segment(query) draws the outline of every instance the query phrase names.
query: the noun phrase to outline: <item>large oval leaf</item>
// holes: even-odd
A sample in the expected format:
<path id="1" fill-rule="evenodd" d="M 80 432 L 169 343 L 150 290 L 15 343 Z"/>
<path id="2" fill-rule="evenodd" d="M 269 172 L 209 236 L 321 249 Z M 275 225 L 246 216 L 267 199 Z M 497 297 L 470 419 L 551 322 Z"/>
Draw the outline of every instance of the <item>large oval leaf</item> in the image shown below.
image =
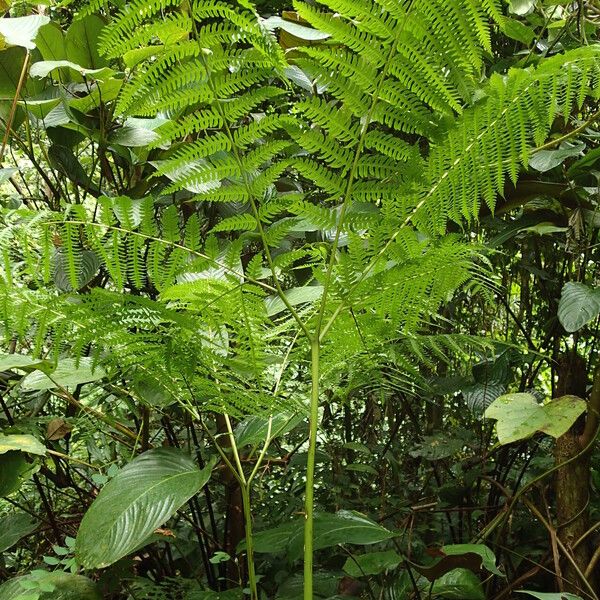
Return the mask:
<path id="1" fill-rule="evenodd" d="M 559 320 L 567 332 L 575 332 L 594 319 L 600 314 L 600 289 L 593 289 L 582 283 L 574 282 L 567 282 L 563 287 L 558 308 L 558 316 Z"/>
<path id="2" fill-rule="evenodd" d="M 191 458 L 177 449 L 159 448 L 144 453 L 123 468 L 101 491 L 84 516 L 76 539 L 75 554 L 83 566 L 89 568 L 101 568 L 112 564 L 136 549 L 179 508 L 205 485 L 209 478 L 213 465 L 209 464 L 205 469 L 199 470 Z"/>
<path id="3" fill-rule="evenodd" d="M 314 549 L 318 550 L 342 544 L 368 545 L 380 542 L 394 537 L 398 534 L 374 522 L 362 514 L 354 511 L 341 510 L 334 514 L 324 513 L 316 513 L 314 519 Z M 273 529 L 256 533 L 254 537 L 254 551 L 261 553 L 278 553 L 286 550 L 289 560 L 295 560 L 302 555 L 304 527 L 304 519 L 300 518 Z"/>
<path id="4" fill-rule="evenodd" d="M 28 374 L 22 381 L 21 386 L 23 390 L 28 391 L 52 389 L 60 386 L 73 388 L 80 384 L 89 383 L 101 379 L 106 376 L 105 371 L 99 366 L 94 364 L 92 359 L 88 357 L 82 357 L 78 363 L 73 359 L 64 359 L 59 362 L 54 370 L 47 375 L 43 372 L 37 371 Z"/>
<path id="5" fill-rule="evenodd" d="M 544 405 L 540 405 L 532 394 L 526 393 L 513 393 L 501 396 L 491 404 L 485 412 L 485 417 L 497 420 L 496 428 L 498 440 L 501 445 L 525 439 L 540 431 L 557 438 L 564 434 L 574 424 L 577 419 L 586 409 L 586 402 L 575 396 L 568 395 L 553 400 Z"/>

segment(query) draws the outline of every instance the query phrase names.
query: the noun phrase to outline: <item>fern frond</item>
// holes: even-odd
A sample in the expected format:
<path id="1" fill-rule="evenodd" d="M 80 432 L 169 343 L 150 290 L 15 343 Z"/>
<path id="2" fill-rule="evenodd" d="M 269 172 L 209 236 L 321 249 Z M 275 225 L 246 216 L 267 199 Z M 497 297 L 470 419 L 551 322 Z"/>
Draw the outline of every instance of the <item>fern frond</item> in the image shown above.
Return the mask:
<path id="1" fill-rule="evenodd" d="M 600 74 L 600 46 L 589 46 L 544 60 L 538 67 L 525 70 L 514 69 L 505 77 L 493 75 L 486 89 L 486 97 L 465 113 L 442 141 L 434 146 L 427 160 L 426 183 L 416 200 L 419 211 L 416 221 L 421 227 L 443 229 L 446 218 L 471 220 L 478 214 L 481 200 L 485 200 L 490 209 L 494 209 L 497 195 L 502 194 L 506 177 L 515 182 L 521 169 L 527 168 L 532 151 L 549 136 L 553 119 L 559 115 L 567 120 L 574 109 L 581 110 L 585 98 L 597 99 Z"/>

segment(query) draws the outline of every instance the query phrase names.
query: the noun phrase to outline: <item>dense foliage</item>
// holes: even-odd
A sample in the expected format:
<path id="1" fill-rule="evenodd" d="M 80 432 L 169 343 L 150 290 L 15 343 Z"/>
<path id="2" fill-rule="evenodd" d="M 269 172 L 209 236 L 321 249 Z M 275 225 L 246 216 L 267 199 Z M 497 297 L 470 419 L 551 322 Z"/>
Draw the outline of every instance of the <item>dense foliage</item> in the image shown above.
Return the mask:
<path id="1" fill-rule="evenodd" d="M 295 0 L 252 3 L 248 0 L 91 0 L 37 5 L 0 3 L 6 17 L 0 20 L 0 317 L 3 344 L 0 362 L 0 600 L 152 599 L 197 600 L 335 598 L 497 600 L 528 595 L 548 600 L 600 597 L 600 456 L 595 445 L 600 419 L 598 244 L 600 48 L 600 6 L 596 0 Z"/>

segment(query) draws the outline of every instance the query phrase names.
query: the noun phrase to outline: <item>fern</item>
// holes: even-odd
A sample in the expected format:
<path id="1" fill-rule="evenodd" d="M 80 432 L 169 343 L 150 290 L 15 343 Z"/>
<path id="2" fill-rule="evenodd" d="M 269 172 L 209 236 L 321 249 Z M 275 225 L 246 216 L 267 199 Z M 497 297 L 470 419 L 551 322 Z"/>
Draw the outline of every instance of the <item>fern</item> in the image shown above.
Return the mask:
<path id="1" fill-rule="evenodd" d="M 493 211 L 498 195 L 502 196 L 506 177 L 515 183 L 520 170 L 527 168 L 531 152 L 546 141 L 557 115 L 567 120 L 574 109 L 582 111 L 585 99 L 597 100 L 600 63 L 600 46 L 587 46 L 545 60 L 536 68 L 512 70 L 507 76 L 493 75 L 487 85 L 485 98 L 468 110 L 442 140 L 434 146 L 427 160 L 425 175 L 426 182 L 415 201 L 420 210 L 416 220 L 421 228 L 442 230 L 448 217 L 458 221 L 464 218 L 471 220 L 477 216 L 482 198 Z"/>

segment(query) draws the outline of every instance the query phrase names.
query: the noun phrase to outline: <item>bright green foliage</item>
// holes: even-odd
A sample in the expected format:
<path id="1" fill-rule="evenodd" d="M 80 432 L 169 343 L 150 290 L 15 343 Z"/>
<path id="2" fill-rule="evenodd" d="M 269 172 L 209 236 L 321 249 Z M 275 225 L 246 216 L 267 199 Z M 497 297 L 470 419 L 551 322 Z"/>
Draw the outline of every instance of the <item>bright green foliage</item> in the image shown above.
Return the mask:
<path id="1" fill-rule="evenodd" d="M 600 49 L 597 45 L 576 49 L 543 61 L 535 68 L 511 70 L 506 76 L 494 74 L 483 91 L 484 97 L 464 113 L 443 139 L 433 147 L 426 166 L 426 185 L 420 194 L 419 203 L 422 209 L 416 220 L 424 228 L 437 227 L 442 230 L 448 217 L 458 221 L 463 218 L 470 220 L 478 216 L 482 198 L 493 211 L 498 195 L 503 195 L 507 176 L 515 185 L 521 168 L 527 168 L 533 148 L 545 142 L 556 118 L 561 117 L 566 120 L 573 110 L 581 111 L 584 100 L 597 100 L 600 63 Z"/>
<path id="2" fill-rule="evenodd" d="M 598 150 L 592 127 L 597 119 L 599 46 L 586 37 L 592 21 L 569 3 L 557 3 L 569 35 L 561 36 L 545 3 L 486 0 L 297 0 L 292 13 L 244 0 L 93 2 L 68 17 L 65 30 L 45 18 L 1 19 L 7 29 L 36 25 L 20 44 L 33 50 L 26 73 L 24 48 L 0 49 L 0 111 L 4 128 L 17 90 L 10 149 L 38 178 L 9 167 L 0 171 L 0 184 L 17 192 L 0 211 L 0 318 L 7 351 L 0 356 L 3 390 L 0 418 L 10 429 L 0 442 L 0 496 L 33 496 L 56 544 L 27 552 L 23 564 L 41 553 L 49 566 L 108 570 L 99 578 L 106 588 L 114 573 L 128 572 L 126 584 L 107 593 L 146 597 L 227 598 L 229 584 L 247 586 L 250 598 L 340 597 L 342 574 L 313 569 L 313 554 L 339 569 L 350 552 L 363 551 L 344 569 L 362 584 L 349 592 L 390 600 L 415 596 L 482 600 L 503 577 L 491 548 L 467 543 L 483 528 L 497 526 L 526 469 L 542 469 L 528 443 L 495 455 L 493 428 L 481 415 L 496 419 L 499 445 L 525 440 L 539 431 L 558 438 L 585 412 L 585 401 L 569 395 L 542 406 L 528 393 L 502 395 L 508 390 L 553 385 L 554 368 L 538 367 L 546 336 L 528 336 L 526 320 L 536 319 L 553 334 L 557 311 L 525 306 L 530 272 L 538 274 L 549 306 L 559 297 L 554 283 L 567 277 L 557 314 L 575 349 L 599 311 L 585 262 L 592 263 L 591 244 L 574 267 L 593 215 L 593 182 L 561 184 L 554 208 L 546 197 L 554 176 L 587 177 Z M 520 280 L 493 277 L 491 268 L 501 260 L 483 245 L 488 227 L 500 230 L 490 247 L 536 238 L 515 250 Z M 524 208 L 517 221 L 507 224 L 493 214 L 530 171 L 535 191 L 512 200 Z M 562 272 L 554 255 L 537 253 L 545 235 L 567 234 Z M 503 319 L 501 346 L 478 337 L 488 326 Z M 63 593 L 38 573 L 31 596 Z M 214 456 L 221 459 L 210 489 L 198 494 L 211 475 Z M 97 590 L 86 580 L 68 578 L 90 596 Z M 54 506 L 67 506 L 68 519 L 52 519 Z M 168 522 L 173 534 L 159 537 L 154 530 Z M 497 578 L 483 586 L 479 566 Z M 76 534 L 81 501 L 90 503 Z M 544 206 L 544 221 L 535 220 L 535 204 Z M 522 555 L 510 568 L 520 577 Z M 67 542 L 77 535 L 74 557 Z M 524 331 L 528 352 L 519 351 Z"/>

